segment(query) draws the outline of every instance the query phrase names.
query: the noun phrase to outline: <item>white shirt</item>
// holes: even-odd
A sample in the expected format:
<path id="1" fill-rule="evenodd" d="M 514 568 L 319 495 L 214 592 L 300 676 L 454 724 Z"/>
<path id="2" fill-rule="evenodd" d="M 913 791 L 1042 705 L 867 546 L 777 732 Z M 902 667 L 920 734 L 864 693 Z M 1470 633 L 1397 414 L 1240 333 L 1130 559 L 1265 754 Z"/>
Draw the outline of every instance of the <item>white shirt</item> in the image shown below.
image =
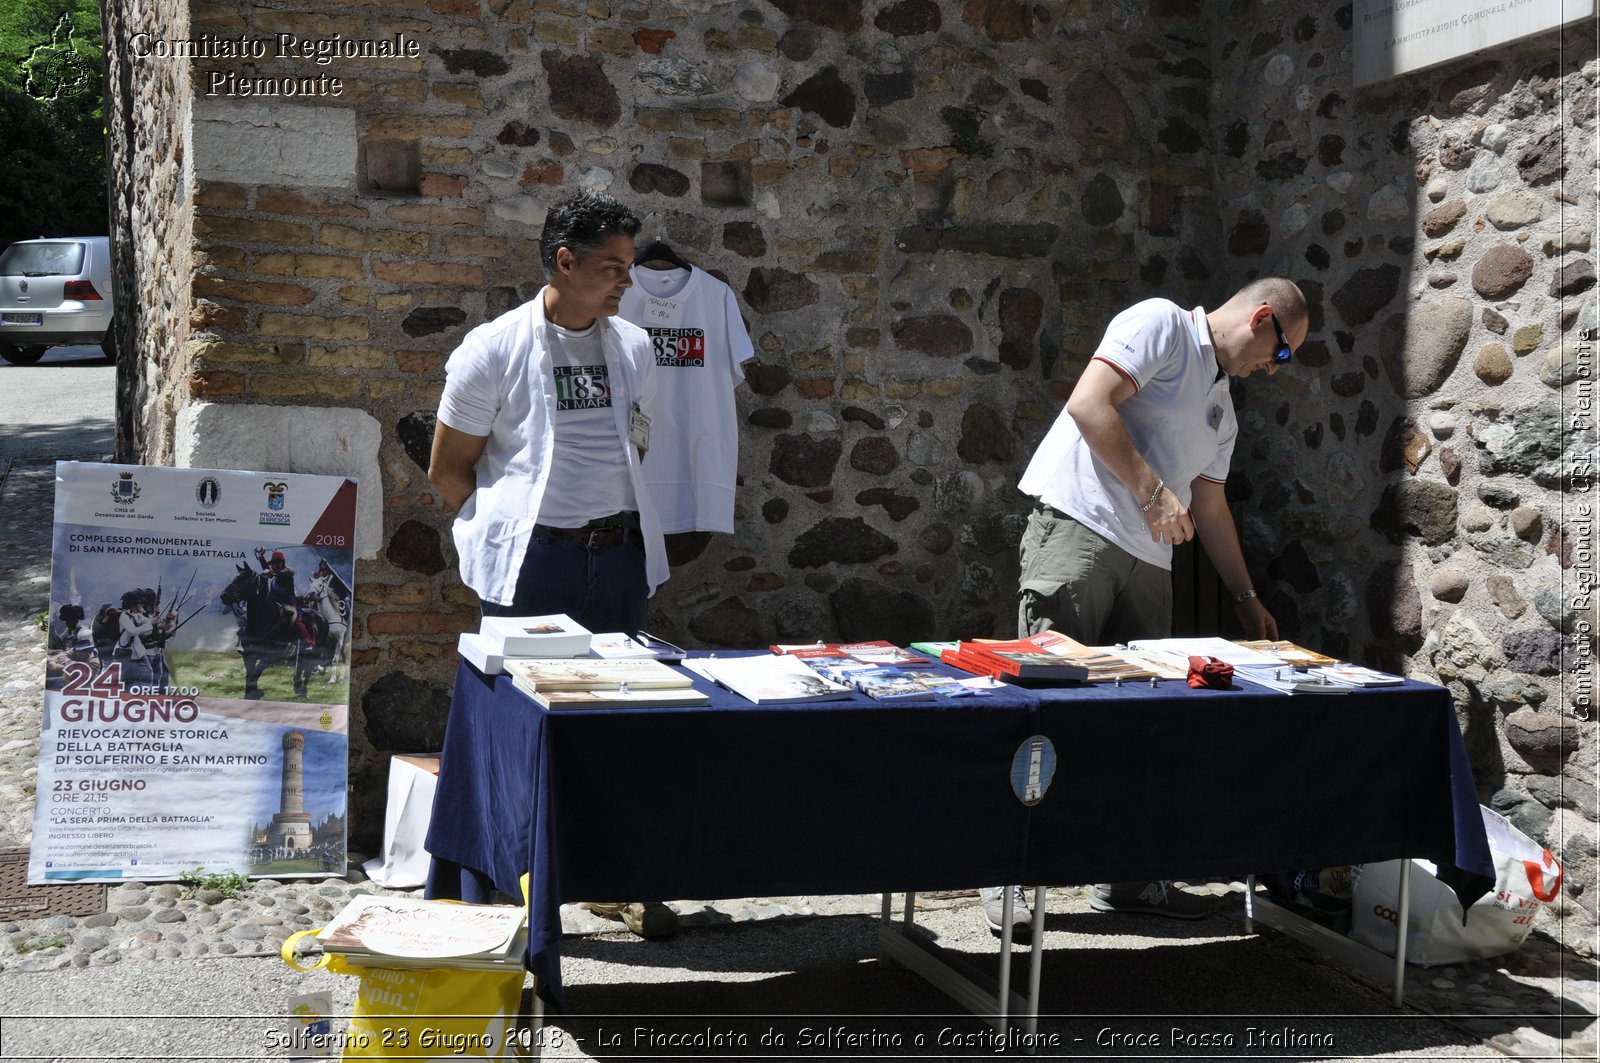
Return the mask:
<path id="1" fill-rule="evenodd" d="M 543 288 L 533 299 L 469 333 L 446 363 L 446 381 L 438 412 L 439 422 L 464 433 L 489 437 L 475 469 L 477 487 L 457 516 L 452 527 L 463 581 L 486 601 L 505 605 L 513 599 L 517 577 L 549 479 L 554 455 L 556 402 Z M 651 415 L 655 392 L 655 368 L 646 335 L 635 326 L 609 317 L 597 320 L 618 435 L 626 440 L 628 415 L 635 403 Z M 669 575 L 660 523 L 643 483 L 636 449 L 624 447 L 629 476 L 635 492 L 646 555 L 646 573 L 651 594 Z"/>
<path id="2" fill-rule="evenodd" d="M 1225 483 L 1237 432 L 1237 423 L 1226 376 L 1220 370 L 1203 307 L 1187 311 L 1166 299 L 1150 299 L 1137 304 L 1113 318 L 1094 356 L 1133 382 L 1136 392 L 1116 408 L 1137 451 L 1187 508 L 1192 499 L 1192 481 L 1199 476 Z M 1018 486 L 1022 491 L 1067 514 L 1136 557 L 1170 570 L 1172 547 L 1152 541 L 1140 508 L 1148 499 L 1135 497 L 1091 451 L 1070 414 L 1064 408 L 1031 460 Z"/>
<path id="3" fill-rule="evenodd" d="M 613 410 L 609 374 L 600 350 L 598 322 L 576 332 L 553 324 L 546 329 L 552 343 L 552 375 L 556 397 L 554 461 L 536 521 L 540 524 L 563 528 L 581 527 L 591 519 L 637 508 L 624 451 L 628 444 L 626 438 L 618 435 Z"/>
<path id="4" fill-rule="evenodd" d="M 734 294 L 726 284 L 699 269 L 656 270 L 636 267 L 631 271 L 635 284 L 623 297 L 618 315 L 644 328 L 650 336 L 657 369 L 658 395 L 650 447 L 643 464 L 645 480 L 660 515 L 664 532 L 705 531 L 732 533 L 739 441 L 735 389 L 745 379 L 742 365 L 754 352 Z"/>

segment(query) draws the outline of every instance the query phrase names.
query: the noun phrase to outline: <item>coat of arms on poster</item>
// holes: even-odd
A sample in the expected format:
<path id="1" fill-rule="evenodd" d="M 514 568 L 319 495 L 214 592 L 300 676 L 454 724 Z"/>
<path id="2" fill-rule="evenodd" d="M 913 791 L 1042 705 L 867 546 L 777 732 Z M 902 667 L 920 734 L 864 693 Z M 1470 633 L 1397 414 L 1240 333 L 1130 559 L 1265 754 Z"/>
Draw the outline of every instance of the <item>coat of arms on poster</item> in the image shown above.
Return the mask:
<path id="1" fill-rule="evenodd" d="M 356 484 L 341 477 L 63 462 L 57 465 L 50 614 L 37 792 L 28 881 L 174 878 L 197 867 L 256 876 L 333 875 L 345 872 L 349 630 L 353 580 Z"/>
<path id="2" fill-rule="evenodd" d="M 1558 28 L 1596 14 L 1596 0 L 1355 0 L 1353 11 L 1354 55 L 1354 86 L 1361 87 Z"/>

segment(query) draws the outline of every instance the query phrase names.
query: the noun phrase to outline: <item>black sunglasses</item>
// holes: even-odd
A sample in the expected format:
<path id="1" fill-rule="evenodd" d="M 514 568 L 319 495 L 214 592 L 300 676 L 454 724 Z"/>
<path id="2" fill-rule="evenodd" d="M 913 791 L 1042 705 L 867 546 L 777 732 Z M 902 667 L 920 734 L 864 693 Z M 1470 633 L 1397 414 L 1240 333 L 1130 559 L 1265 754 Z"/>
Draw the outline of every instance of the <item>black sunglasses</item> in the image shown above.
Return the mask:
<path id="1" fill-rule="evenodd" d="M 1279 346 L 1273 357 L 1274 363 L 1281 365 L 1291 361 L 1293 352 L 1277 319 L 1274 312 L 1271 316 Z"/>

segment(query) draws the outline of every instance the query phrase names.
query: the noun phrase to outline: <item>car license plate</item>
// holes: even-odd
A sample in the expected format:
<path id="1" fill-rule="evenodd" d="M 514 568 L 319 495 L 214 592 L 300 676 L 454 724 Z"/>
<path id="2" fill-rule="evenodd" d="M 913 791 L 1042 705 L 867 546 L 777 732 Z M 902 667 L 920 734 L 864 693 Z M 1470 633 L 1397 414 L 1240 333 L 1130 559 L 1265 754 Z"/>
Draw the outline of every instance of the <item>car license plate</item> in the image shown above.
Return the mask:
<path id="1" fill-rule="evenodd" d="M 31 325 L 42 325 L 42 314 L 36 313 L 27 314 L 9 313 L 0 314 L 0 324 Z"/>

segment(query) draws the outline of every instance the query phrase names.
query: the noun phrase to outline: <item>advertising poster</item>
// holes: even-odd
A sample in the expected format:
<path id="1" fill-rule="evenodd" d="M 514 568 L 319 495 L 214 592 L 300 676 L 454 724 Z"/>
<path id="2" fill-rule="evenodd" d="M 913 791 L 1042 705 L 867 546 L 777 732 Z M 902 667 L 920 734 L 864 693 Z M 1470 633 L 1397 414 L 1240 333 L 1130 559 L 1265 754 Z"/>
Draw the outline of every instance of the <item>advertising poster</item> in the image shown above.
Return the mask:
<path id="1" fill-rule="evenodd" d="M 34 884 L 80 879 L 163 879 L 196 870 L 252 876 L 339 875 L 345 873 L 349 631 L 353 579 L 356 484 L 342 477 L 62 462 L 57 468 L 49 628 L 35 817 L 27 881 Z"/>

